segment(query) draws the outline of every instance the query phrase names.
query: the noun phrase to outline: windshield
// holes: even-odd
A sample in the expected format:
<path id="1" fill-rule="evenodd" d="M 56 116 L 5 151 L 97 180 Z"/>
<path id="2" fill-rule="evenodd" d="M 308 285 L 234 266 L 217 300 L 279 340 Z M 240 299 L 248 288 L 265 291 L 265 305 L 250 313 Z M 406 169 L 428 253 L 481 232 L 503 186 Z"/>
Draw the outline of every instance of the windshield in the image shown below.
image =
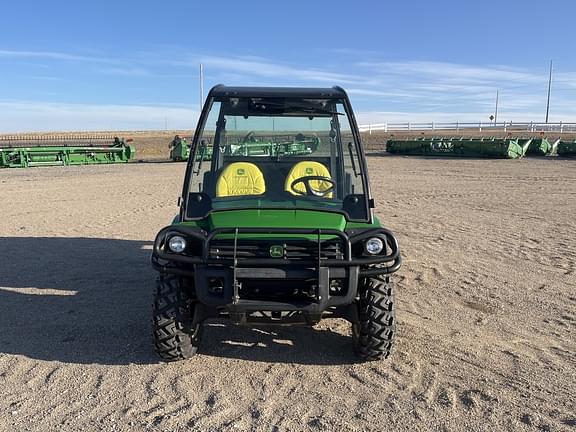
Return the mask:
<path id="1" fill-rule="evenodd" d="M 297 208 L 340 212 L 355 220 L 366 220 L 369 215 L 358 150 L 359 146 L 354 137 L 343 101 L 336 99 L 266 98 L 241 98 L 227 97 L 210 101 L 211 106 L 202 129 L 197 138 L 191 163 L 189 193 L 202 195 L 209 198 L 211 210 L 221 210 L 255 208 Z M 193 218 L 194 212 L 186 211 Z"/>

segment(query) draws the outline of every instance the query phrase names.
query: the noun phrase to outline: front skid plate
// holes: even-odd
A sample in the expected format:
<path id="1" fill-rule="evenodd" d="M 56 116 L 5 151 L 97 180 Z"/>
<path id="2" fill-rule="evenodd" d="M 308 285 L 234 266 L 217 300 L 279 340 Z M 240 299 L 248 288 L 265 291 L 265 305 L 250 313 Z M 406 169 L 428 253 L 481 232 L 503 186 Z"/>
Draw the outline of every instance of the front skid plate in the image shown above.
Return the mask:
<path id="1" fill-rule="evenodd" d="M 312 326 L 324 319 L 341 318 L 353 323 L 358 321 L 358 314 L 355 302 L 347 305 L 331 308 L 323 313 L 318 314 L 301 312 L 283 312 L 279 318 L 269 311 L 260 311 L 248 313 L 238 313 L 230 312 L 225 309 L 210 308 L 199 304 L 195 312 L 196 322 L 201 322 L 205 320 L 215 318 L 229 320 L 238 325 L 278 325 L 282 326 L 301 325 L 305 325 Z"/>

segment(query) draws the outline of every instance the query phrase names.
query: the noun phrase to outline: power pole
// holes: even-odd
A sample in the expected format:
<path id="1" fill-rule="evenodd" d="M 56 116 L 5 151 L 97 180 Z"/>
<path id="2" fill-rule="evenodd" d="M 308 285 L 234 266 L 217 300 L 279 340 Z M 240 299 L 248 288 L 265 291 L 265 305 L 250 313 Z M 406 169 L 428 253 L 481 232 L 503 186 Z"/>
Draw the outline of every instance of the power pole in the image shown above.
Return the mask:
<path id="1" fill-rule="evenodd" d="M 548 88 L 547 103 L 546 110 L 546 114 L 545 123 L 548 123 L 549 117 L 550 98 L 551 92 L 551 88 L 552 76 L 553 64 L 551 59 L 550 62 L 549 77 Z"/>
<path id="2" fill-rule="evenodd" d="M 494 126 L 496 126 L 497 122 L 498 111 L 499 95 L 499 90 L 497 90 L 496 95 L 495 109 L 494 122 Z"/>
<path id="3" fill-rule="evenodd" d="M 201 112 L 203 107 L 204 91 L 204 68 L 202 63 L 200 63 L 200 74 L 199 78 L 200 84 L 200 110 Z"/>

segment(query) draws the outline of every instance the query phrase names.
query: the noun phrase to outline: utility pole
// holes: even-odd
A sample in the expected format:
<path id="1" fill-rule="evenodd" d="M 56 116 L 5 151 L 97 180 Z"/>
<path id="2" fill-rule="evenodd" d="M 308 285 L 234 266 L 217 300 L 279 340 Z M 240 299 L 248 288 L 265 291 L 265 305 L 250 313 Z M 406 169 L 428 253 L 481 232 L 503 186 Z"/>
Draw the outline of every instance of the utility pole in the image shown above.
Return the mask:
<path id="1" fill-rule="evenodd" d="M 546 114 L 545 123 L 548 123 L 549 115 L 551 88 L 552 76 L 553 64 L 551 59 L 550 61 L 549 77 L 548 88 L 547 103 L 546 110 Z"/>
<path id="2" fill-rule="evenodd" d="M 498 111 L 499 95 L 499 90 L 497 90 L 496 95 L 495 109 L 494 122 L 494 126 L 496 126 L 497 122 Z"/>
<path id="3" fill-rule="evenodd" d="M 200 110 L 201 112 L 203 107 L 204 93 L 204 68 L 202 63 L 200 63 L 200 73 L 199 77 L 200 85 Z"/>

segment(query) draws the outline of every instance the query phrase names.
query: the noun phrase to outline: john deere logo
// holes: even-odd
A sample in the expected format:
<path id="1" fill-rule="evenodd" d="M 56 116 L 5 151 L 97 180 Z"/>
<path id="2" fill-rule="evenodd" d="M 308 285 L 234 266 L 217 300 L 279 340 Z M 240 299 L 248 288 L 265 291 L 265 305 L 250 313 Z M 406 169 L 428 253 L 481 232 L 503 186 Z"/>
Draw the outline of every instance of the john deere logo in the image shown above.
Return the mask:
<path id="1" fill-rule="evenodd" d="M 270 248 L 269 253 L 270 251 L 270 256 L 274 258 L 279 258 L 283 257 L 284 253 L 284 249 L 283 246 L 279 245 L 272 245 Z"/>
<path id="2" fill-rule="evenodd" d="M 241 169 L 237 169 L 237 175 L 243 176 L 244 174 L 245 176 L 245 170 L 240 168 Z"/>
<path id="3" fill-rule="evenodd" d="M 308 167 L 308 168 L 305 169 L 306 174 L 311 175 L 313 174 L 313 169 Z"/>

